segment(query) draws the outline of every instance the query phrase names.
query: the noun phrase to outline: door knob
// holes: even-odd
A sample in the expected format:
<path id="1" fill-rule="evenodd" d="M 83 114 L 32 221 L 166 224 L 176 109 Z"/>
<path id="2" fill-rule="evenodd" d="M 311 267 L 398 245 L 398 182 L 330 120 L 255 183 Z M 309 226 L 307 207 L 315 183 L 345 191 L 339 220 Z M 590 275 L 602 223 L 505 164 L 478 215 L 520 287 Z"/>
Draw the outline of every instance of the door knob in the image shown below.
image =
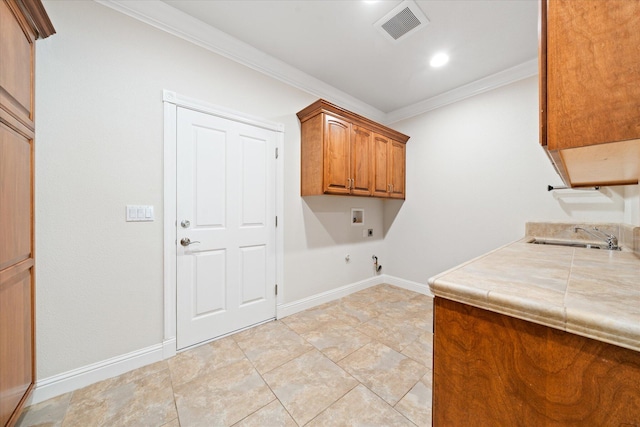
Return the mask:
<path id="1" fill-rule="evenodd" d="M 201 243 L 198 241 L 190 241 L 190 239 L 185 237 L 180 240 L 180 244 L 185 247 L 189 246 L 190 244 L 197 243 Z"/>
<path id="2" fill-rule="evenodd" d="M 188 220 L 184 220 L 181 222 L 181 226 L 184 228 L 188 228 L 190 225 L 190 221 Z"/>

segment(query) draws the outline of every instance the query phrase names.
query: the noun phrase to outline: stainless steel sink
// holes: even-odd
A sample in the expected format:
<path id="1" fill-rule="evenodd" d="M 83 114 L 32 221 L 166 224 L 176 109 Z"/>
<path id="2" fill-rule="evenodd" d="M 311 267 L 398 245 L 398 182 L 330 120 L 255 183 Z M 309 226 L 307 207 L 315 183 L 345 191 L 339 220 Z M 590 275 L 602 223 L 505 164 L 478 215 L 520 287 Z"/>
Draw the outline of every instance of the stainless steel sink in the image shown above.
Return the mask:
<path id="1" fill-rule="evenodd" d="M 561 246 L 581 248 L 600 249 L 609 249 L 605 243 L 601 245 L 597 244 L 583 242 L 550 240 L 548 239 L 534 239 L 528 242 L 529 243 L 547 245 Z"/>

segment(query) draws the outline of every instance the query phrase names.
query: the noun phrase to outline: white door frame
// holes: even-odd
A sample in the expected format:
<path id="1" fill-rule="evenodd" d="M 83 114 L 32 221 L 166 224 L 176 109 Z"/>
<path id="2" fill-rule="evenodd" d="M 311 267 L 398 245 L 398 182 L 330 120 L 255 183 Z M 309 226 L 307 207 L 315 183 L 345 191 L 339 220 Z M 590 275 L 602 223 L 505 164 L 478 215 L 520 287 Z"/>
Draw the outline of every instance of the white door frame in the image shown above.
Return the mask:
<path id="1" fill-rule="evenodd" d="M 182 96 L 167 90 L 163 90 L 164 118 L 164 228 L 163 241 L 164 249 L 163 253 L 164 261 L 164 325 L 163 358 L 169 358 L 176 354 L 177 345 L 176 340 L 177 318 L 176 296 L 177 288 L 176 263 L 177 256 L 176 245 L 176 228 L 177 224 L 176 207 L 176 192 L 177 166 L 176 162 L 177 136 L 177 108 L 181 107 L 255 126 L 278 132 L 276 147 L 278 153 L 278 160 L 276 164 L 276 214 L 278 218 L 278 225 L 276 229 L 276 282 L 278 286 L 278 294 L 276 298 L 276 304 L 280 304 L 283 292 L 283 273 L 284 269 L 283 256 L 284 231 L 283 222 L 284 158 L 283 154 L 284 138 L 284 125 L 266 120 L 202 101 Z"/>

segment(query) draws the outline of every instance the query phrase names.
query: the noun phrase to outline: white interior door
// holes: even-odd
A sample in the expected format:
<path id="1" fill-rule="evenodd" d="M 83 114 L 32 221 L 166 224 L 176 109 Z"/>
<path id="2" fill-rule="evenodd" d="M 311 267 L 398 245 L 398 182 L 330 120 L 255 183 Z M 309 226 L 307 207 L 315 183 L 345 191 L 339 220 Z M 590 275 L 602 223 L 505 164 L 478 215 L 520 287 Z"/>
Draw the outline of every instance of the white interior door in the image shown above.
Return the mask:
<path id="1" fill-rule="evenodd" d="M 276 235 L 276 185 L 275 150 L 278 132 L 183 108 L 177 108 L 177 234 L 177 260 L 176 264 L 177 284 L 177 348 L 181 349 L 246 327 L 276 317 L 276 253 L 275 249 Z"/>

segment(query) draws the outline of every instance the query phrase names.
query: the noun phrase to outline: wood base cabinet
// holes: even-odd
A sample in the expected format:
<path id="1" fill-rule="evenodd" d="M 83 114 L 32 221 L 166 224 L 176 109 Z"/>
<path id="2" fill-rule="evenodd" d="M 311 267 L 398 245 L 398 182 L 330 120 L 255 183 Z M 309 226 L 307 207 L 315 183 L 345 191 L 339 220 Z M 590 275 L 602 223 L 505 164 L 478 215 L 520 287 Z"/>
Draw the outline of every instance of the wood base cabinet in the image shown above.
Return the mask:
<path id="1" fill-rule="evenodd" d="M 540 139 L 565 182 L 574 187 L 584 186 L 637 184 L 640 177 L 640 54 L 640 0 L 540 0 L 540 129 Z"/>
<path id="2" fill-rule="evenodd" d="M 472 427 L 501 426 L 562 427 L 607 426 L 640 426 L 640 353 L 631 350 L 445 299 L 436 296 L 434 305 L 433 427 L 462 426 Z"/>
<path id="3" fill-rule="evenodd" d="M 39 0 L 0 0 L 0 340 L 0 426 L 14 425 L 20 415 L 20 411 L 35 383 L 34 278 L 33 270 L 35 263 L 33 227 L 34 211 L 33 203 L 34 195 L 34 86 L 35 40 L 53 34 L 54 30 Z"/>
<path id="4" fill-rule="evenodd" d="M 391 129 L 329 103 L 324 100 L 320 100 L 297 113 L 301 123 L 301 196 L 326 194 L 381 197 L 405 199 L 405 145 L 409 137 Z"/>

